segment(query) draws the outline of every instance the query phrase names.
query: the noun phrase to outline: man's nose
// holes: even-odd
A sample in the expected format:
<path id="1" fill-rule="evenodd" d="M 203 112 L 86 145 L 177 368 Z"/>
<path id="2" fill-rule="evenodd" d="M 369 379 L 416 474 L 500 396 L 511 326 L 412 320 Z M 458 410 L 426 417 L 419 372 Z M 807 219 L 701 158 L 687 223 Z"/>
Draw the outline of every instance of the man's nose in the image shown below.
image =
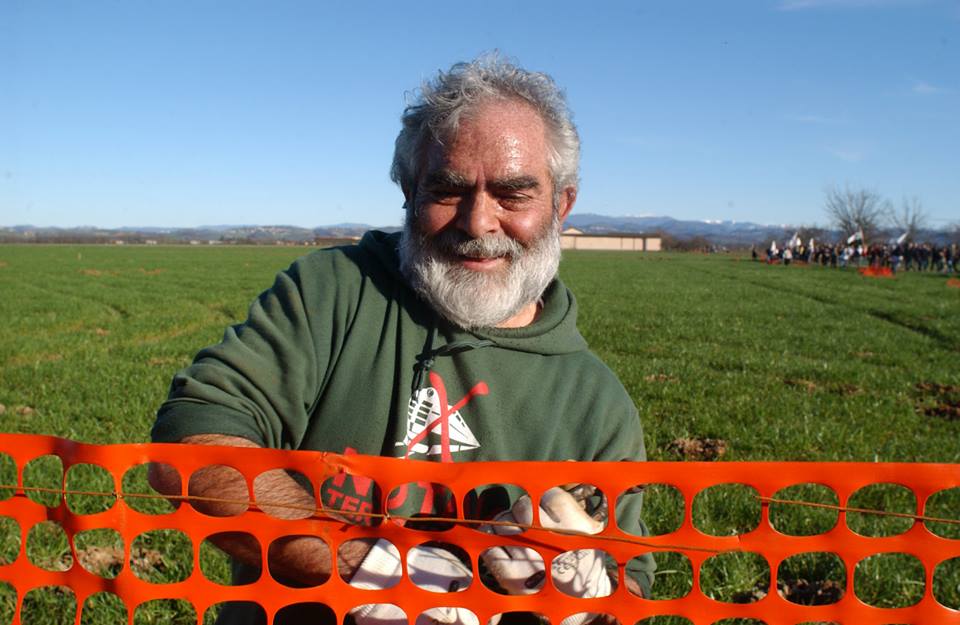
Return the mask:
<path id="1" fill-rule="evenodd" d="M 457 224 L 458 228 L 473 238 L 479 238 L 483 236 L 499 232 L 500 228 L 500 223 L 498 214 L 499 206 L 496 199 L 483 192 L 474 192 L 465 198 L 458 207 Z"/>

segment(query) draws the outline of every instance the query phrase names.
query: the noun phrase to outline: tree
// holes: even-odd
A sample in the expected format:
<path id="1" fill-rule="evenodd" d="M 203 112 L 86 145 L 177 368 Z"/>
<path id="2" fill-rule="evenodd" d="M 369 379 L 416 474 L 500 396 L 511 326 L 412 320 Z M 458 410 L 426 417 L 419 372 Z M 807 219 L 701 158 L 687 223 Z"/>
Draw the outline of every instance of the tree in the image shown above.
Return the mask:
<path id="1" fill-rule="evenodd" d="M 847 185 L 842 189 L 836 186 L 830 186 L 825 191 L 825 212 L 832 223 L 845 235 L 850 235 L 862 231 L 865 242 L 870 240 L 879 230 L 885 217 L 890 211 L 889 202 L 885 201 L 879 193 L 873 190 L 864 188 L 854 189 Z"/>
<path id="2" fill-rule="evenodd" d="M 899 212 L 890 205 L 888 215 L 888 219 L 900 234 L 907 234 L 906 240 L 911 241 L 916 240 L 917 234 L 920 230 L 927 228 L 928 222 L 928 218 L 919 199 L 915 196 L 911 198 L 903 198 Z"/>

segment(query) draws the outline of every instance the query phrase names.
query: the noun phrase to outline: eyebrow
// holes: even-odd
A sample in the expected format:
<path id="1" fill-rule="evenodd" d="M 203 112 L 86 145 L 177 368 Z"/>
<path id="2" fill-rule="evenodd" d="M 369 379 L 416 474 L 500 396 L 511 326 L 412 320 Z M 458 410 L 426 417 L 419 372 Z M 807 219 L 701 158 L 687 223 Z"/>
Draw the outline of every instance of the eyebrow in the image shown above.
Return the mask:
<path id="1" fill-rule="evenodd" d="M 428 188 L 439 188 L 462 189 L 470 188 L 473 184 L 460 174 L 448 169 L 438 169 L 427 174 L 423 184 Z M 488 182 L 488 186 L 500 192 L 506 192 L 539 189 L 540 183 L 534 176 L 522 175 L 504 178 L 495 179 Z"/>
<path id="2" fill-rule="evenodd" d="M 535 177 L 527 175 L 491 180 L 487 185 L 502 192 L 529 190 L 534 190 L 540 188 L 540 183 Z"/>
<path id="3" fill-rule="evenodd" d="M 425 176 L 424 185 L 428 188 L 453 188 L 457 189 L 468 188 L 472 185 L 463 176 L 449 169 L 441 169 L 430 172 Z"/>

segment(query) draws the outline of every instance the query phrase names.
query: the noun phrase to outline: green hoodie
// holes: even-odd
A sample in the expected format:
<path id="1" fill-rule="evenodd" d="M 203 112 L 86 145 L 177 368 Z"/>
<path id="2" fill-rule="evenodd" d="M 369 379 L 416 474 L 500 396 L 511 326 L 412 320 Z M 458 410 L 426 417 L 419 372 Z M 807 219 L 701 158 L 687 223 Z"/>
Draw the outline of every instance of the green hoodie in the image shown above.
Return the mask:
<path id="1" fill-rule="evenodd" d="M 467 332 L 442 319 L 409 287 L 399 271 L 398 235 L 371 231 L 356 245 L 317 251 L 293 263 L 252 305 L 245 323 L 228 328 L 221 343 L 201 350 L 191 366 L 175 375 L 167 401 L 161 406 L 151 435 L 156 442 L 175 442 L 189 435 L 213 433 L 240 436 L 266 447 L 355 453 L 455 462 L 501 460 L 645 460 L 638 412 L 616 376 L 590 351 L 576 327 L 576 301 L 558 278 L 546 288 L 541 315 L 530 326 L 508 329 L 493 328 Z M 321 492 L 325 506 L 356 492 Z M 631 572 L 647 591 L 651 573 Z M 628 513 L 641 533 L 638 508 Z M 444 439 L 442 421 L 447 421 L 449 435 Z"/>

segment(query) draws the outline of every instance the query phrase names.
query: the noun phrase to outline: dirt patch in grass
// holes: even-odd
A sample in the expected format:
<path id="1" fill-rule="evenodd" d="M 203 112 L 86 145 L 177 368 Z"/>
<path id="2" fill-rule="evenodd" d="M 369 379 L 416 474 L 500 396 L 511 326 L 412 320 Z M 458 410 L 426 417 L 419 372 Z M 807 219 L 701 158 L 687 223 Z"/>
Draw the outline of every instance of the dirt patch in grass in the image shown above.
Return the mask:
<path id="1" fill-rule="evenodd" d="M 648 382 L 654 382 L 667 383 L 678 382 L 677 378 L 661 373 L 657 374 L 652 374 L 644 376 L 644 380 Z"/>
<path id="2" fill-rule="evenodd" d="M 813 381 L 801 378 L 787 378 L 783 380 L 785 385 L 797 388 L 801 390 L 804 390 L 809 393 L 817 391 L 818 385 Z"/>
<path id="3" fill-rule="evenodd" d="M 140 267 L 139 272 L 145 275 L 153 276 L 154 275 L 158 275 L 164 272 L 166 269 L 160 268 L 150 269 L 150 270 Z"/>
<path id="4" fill-rule="evenodd" d="M 0 269 L 5 268 L 9 266 L 7 262 L 3 261 L 0 261 Z"/>
<path id="5" fill-rule="evenodd" d="M 103 328 L 97 327 L 94 331 L 95 334 L 102 337 L 110 334 L 109 330 Z"/>
<path id="6" fill-rule="evenodd" d="M 23 405 L 22 406 L 18 406 L 13 410 L 17 415 L 27 417 L 34 415 L 36 413 L 35 409 L 29 406 Z"/>
<path id="7" fill-rule="evenodd" d="M 915 385 L 916 394 L 915 407 L 918 413 L 928 416 L 951 420 L 960 420 L 960 386 L 942 384 L 934 382 L 920 382 Z"/>
<path id="8" fill-rule="evenodd" d="M 853 396 L 862 394 L 865 391 L 860 387 L 853 384 L 838 383 L 830 386 L 830 391 L 845 396 Z"/>
<path id="9" fill-rule="evenodd" d="M 678 438 L 667 445 L 666 451 L 675 455 L 680 456 L 683 460 L 694 461 L 710 461 L 715 460 L 721 457 L 726 453 L 728 446 L 726 441 L 721 439 L 694 437 Z"/>
<path id="10" fill-rule="evenodd" d="M 960 279 L 954 278 L 949 278 L 946 283 L 948 287 L 956 288 L 960 288 Z"/>
<path id="11" fill-rule="evenodd" d="M 94 277 L 101 277 L 105 275 L 116 275 L 116 272 L 108 271 L 103 271 L 95 269 L 91 269 L 90 268 L 78 270 L 83 275 Z"/>
<path id="12" fill-rule="evenodd" d="M 818 580 L 810 581 L 803 579 L 797 579 L 786 581 L 778 581 L 778 594 L 783 598 L 793 603 L 810 606 L 815 605 L 826 605 L 838 602 L 844 594 L 844 588 L 842 584 L 832 580 Z"/>
<path id="13" fill-rule="evenodd" d="M 161 357 L 153 357 L 147 360 L 147 364 L 153 366 L 165 366 L 181 365 L 184 361 L 180 358 L 169 356 L 165 356 Z"/>

